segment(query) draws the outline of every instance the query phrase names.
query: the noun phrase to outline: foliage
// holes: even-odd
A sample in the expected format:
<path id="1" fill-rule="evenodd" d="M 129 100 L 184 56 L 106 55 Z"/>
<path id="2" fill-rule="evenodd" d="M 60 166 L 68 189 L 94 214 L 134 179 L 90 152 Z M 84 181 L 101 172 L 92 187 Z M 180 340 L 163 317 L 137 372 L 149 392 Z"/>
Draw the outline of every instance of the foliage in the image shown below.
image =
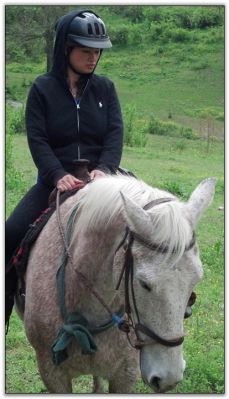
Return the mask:
<path id="1" fill-rule="evenodd" d="M 207 107 L 203 108 L 198 108 L 190 110 L 185 110 L 186 114 L 200 118 L 204 119 L 213 118 L 217 119 L 218 120 L 224 121 L 224 111 L 220 111 L 222 110 L 215 108 L 217 107 Z"/>
<path id="2" fill-rule="evenodd" d="M 47 64 L 47 70 L 49 70 L 51 66 L 52 60 L 54 36 L 55 33 L 54 28 L 58 17 L 69 11 L 69 6 L 55 6 L 45 5 L 47 6 L 33 5 L 28 6 L 20 5 L 6 5 L 6 61 L 24 61 L 27 57 L 35 62 L 39 62 L 46 54 Z"/>
<path id="3" fill-rule="evenodd" d="M 12 158 L 13 140 L 13 132 L 11 126 L 12 126 L 11 123 L 12 123 L 10 118 L 6 118 L 6 141 L 5 148 L 6 166 L 6 170 L 12 166 L 13 164 Z"/>
<path id="4" fill-rule="evenodd" d="M 125 128 L 124 131 L 125 133 L 124 138 L 124 142 L 127 146 L 134 147 L 145 147 L 147 144 L 147 132 L 145 127 L 144 126 L 144 122 L 141 120 L 137 120 L 137 116 L 136 107 L 132 104 L 128 104 L 124 109 L 124 124 Z"/>
<path id="5" fill-rule="evenodd" d="M 148 131 L 150 134 L 154 134 L 166 136 L 179 136 L 184 137 L 188 139 L 193 139 L 197 138 L 197 136 L 193 130 L 192 128 L 182 126 L 174 122 L 168 121 L 169 122 L 158 120 L 160 119 L 156 118 L 152 115 L 151 116 L 148 127 Z"/>
<path id="6" fill-rule="evenodd" d="M 224 22 L 223 14 L 221 11 L 222 8 L 218 7 L 208 7 L 205 9 L 206 8 L 202 8 L 196 12 L 195 12 L 193 20 L 194 22 L 194 27 L 201 28 L 199 29 L 208 28 L 213 26 L 222 25 Z"/>
<path id="7" fill-rule="evenodd" d="M 5 158 L 6 160 L 6 185 L 7 189 L 11 190 L 15 190 L 19 187 L 23 187 L 23 177 L 22 173 L 15 168 L 13 154 L 13 142 L 16 131 L 21 132 L 21 123 L 22 119 L 18 115 L 21 111 L 13 111 L 11 107 L 7 105 L 6 132 Z"/>
<path id="8" fill-rule="evenodd" d="M 184 200 L 187 200 L 188 198 L 188 194 L 185 190 L 184 186 L 180 184 L 176 181 L 165 181 L 161 184 L 161 188 L 166 189 L 164 190 L 168 191 Z"/>
<path id="9" fill-rule="evenodd" d="M 9 134 L 11 135 L 25 133 L 25 111 L 23 106 L 17 109 L 16 109 L 9 105 L 8 106 L 7 104 L 6 109 L 7 131 L 11 132 Z"/>
<path id="10" fill-rule="evenodd" d="M 118 14 L 123 16 L 124 17 L 125 17 L 132 22 L 136 23 L 140 22 L 144 20 L 144 7 L 138 5 L 128 6 L 122 5 L 117 6 L 119 7 L 115 6 L 110 7 L 112 12 L 115 14 Z"/>
<path id="11" fill-rule="evenodd" d="M 122 46 L 127 45 L 128 41 L 128 34 L 129 30 L 127 26 L 125 25 L 119 25 L 118 27 L 110 28 L 109 30 L 109 34 L 113 45 L 118 45 Z"/>
<path id="12" fill-rule="evenodd" d="M 96 6 L 88 6 L 100 13 L 109 21 L 108 29 L 113 43 L 120 46 L 133 45 L 139 45 L 143 42 L 150 44 L 152 40 L 164 43 L 169 41 L 174 42 L 183 42 L 192 41 L 196 39 L 190 32 L 196 29 L 202 30 L 212 28 L 220 28 L 224 23 L 224 6 L 154 6 L 130 5 Z M 46 53 L 48 66 L 46 67 L 50 67 L 54 34 L 54 26 L 57 18 L 74 9 L 74 6 L 32 5 L 27 6 L 21 5 L 6 5 L 6 57 L 7 61 L 21 62 L 29 58 L 31 61 L 38 62 L 44 59 Z M 117 16 L 120 21 L 116 24 Z"/>

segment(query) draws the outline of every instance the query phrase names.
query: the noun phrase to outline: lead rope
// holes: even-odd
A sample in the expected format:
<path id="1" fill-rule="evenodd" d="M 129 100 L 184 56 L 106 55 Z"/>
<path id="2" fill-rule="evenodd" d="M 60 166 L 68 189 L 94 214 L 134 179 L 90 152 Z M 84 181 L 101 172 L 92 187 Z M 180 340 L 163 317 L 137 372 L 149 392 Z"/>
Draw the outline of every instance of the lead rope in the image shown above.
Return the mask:
<path id="1" fill-rule="evenodd" d="M 74 264 L 72 256 L 69 250 L 69 247 L 67 242 L 60 215 L 60 192 L 58 189 L 56 199 L 56 213 L 58 226 L 59 230 L 64 246 L 67 255 L 71 265 L 76 273 L 80 278 L 86 288 L 91 291 L 91 292 L 97 299 L 100 303 L 106 310 L 111 317 L 115 324 L 121 329 L 122 321 L 123 321 L 121 317 L 116 314 L 113 313 L 111 309 L 105 302 L 98 292 L 98 291 L 94 289 L 93 285 L 90 282 L 87 277 L 80 272 L 74 268 Z"/>

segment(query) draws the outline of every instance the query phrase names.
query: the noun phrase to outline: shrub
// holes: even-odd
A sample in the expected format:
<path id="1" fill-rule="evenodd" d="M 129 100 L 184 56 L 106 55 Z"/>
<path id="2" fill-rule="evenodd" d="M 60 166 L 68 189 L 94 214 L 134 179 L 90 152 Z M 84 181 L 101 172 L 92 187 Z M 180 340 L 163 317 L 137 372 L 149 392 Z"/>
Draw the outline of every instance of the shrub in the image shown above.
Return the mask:
<path id="1" fill-rule="evenodd" d="M 224 14 L 220 11 L 224 8 L 220 7 L 212 6 L 214 7 L 204 7 L 196 8 L 196 11 L 193 18 L 194 26 L 201 29 L 215 26 L 220 25 L 224 23 Z"/>
<path id="2" fill-rule="evenodd" d="M 150 6 L 152 7 L 143 7 L 143 13 L 145 17 L 146 20 L 150 21 L 150 24 L 152 21 L 159 22 L 163 19 L 162 7 L 152 6 L 154 7 Z"/>
<path id="3" fill-rule="evenodd" d="M 142 146 L 142 148 L 146 147 L 148 140 L 146 128 L 145 130 L 143 126 L 143 128 L 135 129 L 133 132 L 131 144 L 131 146 L 141 148 Z"/>
<path id="4" fill-rule="evenodd" d="M 7 111 L 6 124 L 6 138 L 5 151 L 6 173 L 6 185 L 7 189 L 11 190 L 15 189 L 18 185 L 22 186 L 23 182 L 23 178 L 21 173 L 16 170 L 13 164 L 13 139 L 15 131 L 15 123 L 14 114 L 12 111 L 11 107 L 7 106 L 6 113 Z"/>
<path id="5" fill-rule="evenodd" d="M 127 26 L 123 25 L 119 25 L 117 28 L 109 29 L 109 33 L 112 43 L 118 45 L 127 45 L 128 43 L 128 32 L 129 30 Z"/>
<path id="6" fill-rule="evenodd" d="M 5 154 L 6 170 L 8 167 L 9 169 L 12 164 L 12 156 L 13 138 L 12 133 L 6 125 L 6 133 L 5 150 Z"/>
<path id="7" fill-rule="evenodd" d="M 193 16 L 189 9 L 184 8 L 180 8 L 176 15 L 176 23 L 178 27 L 181 27 L 187 29 L 187 28 L 190 29 L 193 27 Z"/>
<path id="8" fill-rule="evenodd" d="M 185 127 L 182 126 L 180 129 L 180 133 L 181 137 L 183 137 L 189 139 L 193 139 L 197 138 L 197 136 L 194 132 L 193 129 L 188 127 L 189 128 Z"/>
<path id="9" fill-rule="evenodd" d="M 143 26 L 139 24 L 135 24 L 130 27 L 128 36 L 129 40 L 129 44 L 132 45 L 137 45 L 141 43 L 142 43 L 143 40 L 141 32 L 144 31 L 143 28 L 140 27 Z"/>
<path id="10" fill-rule="evenodd" d="M 191 36 L 190 36 L 189 32 L 184 29 L 180 28 L 176 29 L 173 29 L 171 32 L 171 39 L 176 42 L 184 42 L 190 40 Z"/>
<path id="11" fill-rule="evenodd" d="M 8 125 L 8 130 L 10 130 L 11 134 L 20 134 L 25 133 L 25 122 L 24 111 L 24 107 L 22 107 L 18 109 L 17 110 L 12 107 L 9 105 L 7 105 L 6 110 L 6 118 Z"/>
<path id="12" fill-rule="evenodd" d="M 125 129 L 124 141 L 125 145 L 132 147 L 145 147 L 147 143 L 148 140 L 147 135 L 147 129 L 142 120 L 137 120 L 136 110 L 136 106 L 132 104 L 128 104 L 124 109 L 124 125 Z"/>
<path id="13" fill-rule="evenodd" d="M 185 189 L 182 185 L 175 181 L 170 181 L 168 182 L 163 182 L 162 184 L 162 188 L 167 191 L 168 191 L 173 194 L 182 198 L 182 199 L 186 199 L 188 198 L 188 194 Z"/>
<path id="14" fill-rule="evenodd" d="M 148 126 L 148 131 L 150 134 L 165 135 L 173 135 L 172 133 L 176 132 L 177 130 L 177 126 L 174 122 L 168 121 L 170 122 L 165 122 L 151 116 Z"/>
<path id="15" fill-rule="evenodd" d="M 186 127 L 183 126 L 171 121 L 168 122 L 162 121 L 158 119 L 153 116 L 151 116 L 151 117 L 148 124 L 148 133 L 153 134 L 167 136 L 181 137 L 189 139 L 193 139 L 197 138 L 197 136 L 195 132 L 194 132 L 192 128 Z"/>
<path id="16" fill-rule="evenodd" d="M 156 22 L 152 23 L 151 24 L 149 30 L 149 36 L 151 40 L 156 41 L 160 39 L 163 33 L 163 26 L 160 24 Z"/>
<path id="17" fill-rule="evenodd" d="M 134 126 L 134 117 L 136 113 L 136 107 L 133 105 L 127 105 L 124 109 L 124 127 L 125 133 L 124 138 L 124 142 L 127 146 L 131 146 L 132 138 L 132 133 Z"/>
<path id="18" fill-rule="evenodd" d="M 146 8 L 139 5 L 129 5 L 131 6 L 124 5 L 120 5 L 118 6 L 110 6 L 110 8 L 114 14 L 122 15 L 122 16 L 127 18 L 128 19 L 132 22 L 136 23 L 141 22 L 144 18 L 144 9 Z"/>
<path id="19" fill-rule="evenodd" d="M 224 121 L 224 112 L 219 112 L 217 116 L 216 114 L 216 119 L 220 121 Z"/>

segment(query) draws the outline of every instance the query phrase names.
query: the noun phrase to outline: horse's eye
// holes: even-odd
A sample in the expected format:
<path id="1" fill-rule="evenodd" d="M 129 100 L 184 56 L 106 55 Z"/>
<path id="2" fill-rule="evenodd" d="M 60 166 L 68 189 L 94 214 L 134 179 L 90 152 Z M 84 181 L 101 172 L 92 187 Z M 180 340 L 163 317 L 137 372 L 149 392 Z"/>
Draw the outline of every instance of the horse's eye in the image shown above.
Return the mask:
<path id="1" fill-rule="evenodd" d="M 149 291 L 151 291 L 151 289 L 144 281 L 140 280 L 139 281 L 141 286 L 145 289 Z"/>

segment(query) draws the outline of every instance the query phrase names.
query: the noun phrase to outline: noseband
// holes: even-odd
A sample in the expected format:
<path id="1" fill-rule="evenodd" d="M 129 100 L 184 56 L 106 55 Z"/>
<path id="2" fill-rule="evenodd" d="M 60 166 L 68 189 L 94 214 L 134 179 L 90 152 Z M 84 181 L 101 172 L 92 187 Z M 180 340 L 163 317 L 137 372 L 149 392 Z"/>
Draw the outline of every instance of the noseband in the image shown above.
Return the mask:
<path id="1" fill-rule="evenodd" d="M 125 308 L 128 319 L 120 325 L 120 329 L 126 332 L 130 344 L 137 349 L 140 349 L 144 346 L 156 342 L 167 347 L 173 347 L 181 345 L 184 340 L 184 335 L 171 339 L 166 339 L 159 336 L 151 329 L 141 323 L 138 310 L 135 296 L 133 280 L 134 280 L 134 264 L 133 260 L 132 247 L 135 240 L 139 242 L 146 247 L 157 252 L 164 253 L 168 251 L 168 247 L 154 244 L 147 242 L 141 237 L 127 228 L 123 239 L 117 248 L 116 253 L 122 246 L 125 251 L 125 257 L 124 264 L 117 283 L 116 290 L 120 289 L 119 288 L 124 275 Z M 152 201 L 143 207 L 145 211 L 157 205 L 168 202 L 173 201 L 173 198 L 160 198 Z M 134 344 L 131 341 L 128 334 L 131 328 L 134 330 L 137 340 Z M 138 323 L 134 323 L 132 316 L 132 312 L 130 302 L 130 290 L 135 314 Z M 187 251 L 193 247 L 195 243 L 195 235 L 194 233 L 190 245 L 184 249 Z M 139 331 L 151 339 L 150 340 L 144 341 L 139 338 Z"/>

